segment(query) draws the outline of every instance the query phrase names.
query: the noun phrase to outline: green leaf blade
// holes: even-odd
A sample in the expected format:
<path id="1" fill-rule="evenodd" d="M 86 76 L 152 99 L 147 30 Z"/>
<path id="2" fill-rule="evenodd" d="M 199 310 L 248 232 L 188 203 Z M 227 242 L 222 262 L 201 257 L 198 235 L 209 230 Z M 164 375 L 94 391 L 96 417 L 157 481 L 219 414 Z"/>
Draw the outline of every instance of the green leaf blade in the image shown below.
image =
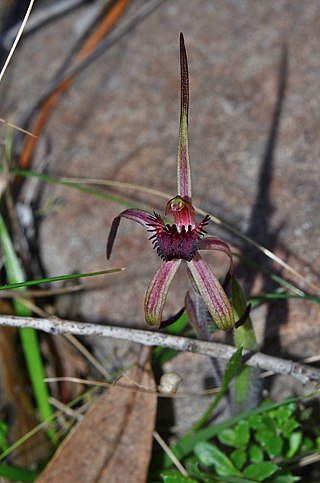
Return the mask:
<path id="1" fill-rule="evenodd" d="M 214 467 L 216 471 L 219 476 L 241 476 L 241 472 L 240 472 L 229 458 L 221 451 L 218 448 L 207 442 L 199 442 L 195 447 L 194 451 L 200 462 L 209 468 Z"/>
<path id="2" fill-rule="evenodd" d="M 275 473 L 278 469 L 279 468 L 277 464 L 270 462 L 262 462 L 260 463 L 255 463 L 250 465 L 244 470 L 243 475 L 246 478 L 251 479 L 251 480 L 260 482 L 265 480 Z"/>

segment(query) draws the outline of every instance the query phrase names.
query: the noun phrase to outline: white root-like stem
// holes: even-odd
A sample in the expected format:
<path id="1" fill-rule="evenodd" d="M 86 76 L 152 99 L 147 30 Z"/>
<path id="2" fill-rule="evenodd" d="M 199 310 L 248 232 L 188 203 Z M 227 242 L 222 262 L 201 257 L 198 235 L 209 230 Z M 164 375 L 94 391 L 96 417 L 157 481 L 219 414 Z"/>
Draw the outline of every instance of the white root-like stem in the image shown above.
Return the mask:
<path id="1" fill-rule="evenodd" d="M 95 335 L 134 342 L 147 346 L 159 346 L 185 352 L 192 352 L 212 357 L 229 360 L 237 349 L 232 346 L 219 343 L 196 340 L 184 337 L 168 335 L 160 332 L 94 324 L 85 323 L 60 319 L 56 317 L 44 318 L 23 317 L 0 315 L 0 326 L 8 326 L 20 328 L 31 328 L 43 331 L 53 335 L 66 334 L 71 334 L 83 336 L 91 336 Z M 247 365 L 258 368 L 265 371 L 270 371 L 276 374 L 289 375 L 296 379 L 303 384 L 320 381 L 320 369 L 312 367 L 289 360 L 267 355 L 260 352 L 255 352 L 243 351 L 244 359 Z"/>

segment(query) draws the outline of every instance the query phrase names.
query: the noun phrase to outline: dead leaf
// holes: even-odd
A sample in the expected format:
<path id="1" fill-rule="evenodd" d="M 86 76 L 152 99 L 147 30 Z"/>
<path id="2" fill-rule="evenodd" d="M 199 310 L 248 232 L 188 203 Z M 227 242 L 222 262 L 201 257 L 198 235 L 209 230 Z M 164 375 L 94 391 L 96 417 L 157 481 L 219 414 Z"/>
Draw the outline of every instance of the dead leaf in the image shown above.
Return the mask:
<path id="1" fill-rule="evenodd" d="M 26 390 L 25 378 L 21 363 L 19 359 L 17 347 L 18 333 L 17 329 L 8 327 L 2 327 L 0 331 L 0 381 L 1 409 L 2 413 L 7 414 L 9 425 L 9 439 L 11 444 L 34 428 L 39 422 L 35 416 L 35 410 L 30 397 Z M 12 464 L 19 465 L 30 468 L 35 466 L 39 461 L 45 461 L 51 453 L 51 447 L 47 438 L 43 432 L 38 432 L 20 446 L 11 454 L 9 459 Z"/>
<path id="2" fill-rule="evenodd" d="M 133 390 L 124 390 L 116 386 L 100 396 L 85 416 L 64 441 L 59 448 L 49 464 L 37 480 L 37 483 L 61 483 L 62 481 L 88 483 L 117 483 L 130 482 L 141 483 L 146 481 L 152 448 L 152 434 L 155 424 L 157 401 L 157 395 L 139 391 L 139 386 L 155 390 L 155 385 L 149 361 L 150 349 L 146 348 L 140 352 L 143 359 L 136 368 L 133 368 L 127 376 L 119 380 L 128 385 L 128 376 L 132 382 Z"/>

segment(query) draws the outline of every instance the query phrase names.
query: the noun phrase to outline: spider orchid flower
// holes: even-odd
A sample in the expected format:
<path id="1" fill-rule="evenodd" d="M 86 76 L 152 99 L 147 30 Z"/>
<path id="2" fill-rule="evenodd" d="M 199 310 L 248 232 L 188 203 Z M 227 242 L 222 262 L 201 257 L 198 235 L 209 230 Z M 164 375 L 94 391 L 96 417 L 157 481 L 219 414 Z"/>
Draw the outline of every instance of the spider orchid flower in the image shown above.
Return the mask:
<path id="1" fill-rule="evenodd" d="M 154 276 L 147 290 L 144 305 L 146 323 L 156 327 L 161 326 L 163 309 L 171 283 L 179 267 L 182 262 L 186 264 L 192 283 L 193 287 L 203 300 L 214 322 L 219 329 L 227 330 L 236 327 L 233 311 L 227 296 L 222 286 L 200 254 L 199 250 L 217 250 L 223 252 L 228 256 L 230 264 L 225 283 L 229 281 L 233 273 L 232 253 L 227 243 L 217 237 L 204 237 L 205 228 L 209 220 L 208 214 L 197 226 L 195 222 L 195 210 L 191 201 L 191 173 L 188 150 L 188 127 L 189 85 L 188 66 L 183 34 L 180 34 L 181 99 L 179 147 L 178 149 L 177 178 L 178 195 L 171 199 L 166 206 L 165 215 L 173 217 L 174 224 L 166 224 L 160 215 L 154 214 L 138 209 L 128 209 L 119 214 L 113 221 L 107 244 L 107 258 L 109 259 L 121 218 L 126 218 L 142 225 L 151 233 L 150 238 L 157 253 L 164 262 Z"/>

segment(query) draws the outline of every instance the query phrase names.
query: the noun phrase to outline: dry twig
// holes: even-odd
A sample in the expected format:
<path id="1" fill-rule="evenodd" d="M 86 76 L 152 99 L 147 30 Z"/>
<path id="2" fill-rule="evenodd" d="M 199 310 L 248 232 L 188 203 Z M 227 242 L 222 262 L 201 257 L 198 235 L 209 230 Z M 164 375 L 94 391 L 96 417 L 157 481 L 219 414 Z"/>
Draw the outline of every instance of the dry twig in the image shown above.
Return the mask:
<path id="1" fill-rule="evenodd" d="M 236 350 L 236 348 L 229 345 L 219 343 L 196 340 L 184 337 L 168 335 L 158 332 L 85 323 L 59 319 L 55 317 L 49 318 L 41 318 L 23 317 L 0 315 L 0 326 L 27 327 L 46 332 L 55 335 L 66 333 L 85 336 L 95 335 L 134 342 L 147 346 L 160 346 L 173 349 L 184 352 L 192 352 L 222 359 L 229 360 Z M 320 369 L 309 367 L 303 364 L 258 352 L 254 352 L 244 351 L 243 356 L 247 365 L 278 374 L 285 375 L 290 375 L 303 384 L 320 381 Z"/>

